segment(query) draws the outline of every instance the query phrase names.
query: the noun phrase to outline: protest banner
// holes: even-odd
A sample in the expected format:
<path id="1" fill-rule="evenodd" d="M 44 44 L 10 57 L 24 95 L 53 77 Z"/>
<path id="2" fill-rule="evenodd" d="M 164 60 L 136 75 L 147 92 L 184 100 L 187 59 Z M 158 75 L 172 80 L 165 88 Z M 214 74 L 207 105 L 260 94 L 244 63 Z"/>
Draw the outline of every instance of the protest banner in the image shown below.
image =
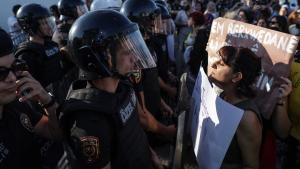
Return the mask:
<path id="1" fill-rule="evenodd" d="M 279 90 L 278 89 L 280 85 L 283 82 L 280 77 L 288 77 L 290 73 L 290 69 L 293 58 L 293 56 L 298 45 L 298 37 L 276 31 L 253 25 L 233 20 L 222 18 L 218 18 L 213 21 L 209 39 L 207 46 L 208 57 L 208 75 L 210 75 L 210 65 L 220 58 L 217 54 L 217 52 L 220 48 L 227 45 L 239 47 L 246 47 L 252 50 L 257 56 L 261 57 L 262 63 L 262 73 L 253 86 L 257 93 L 256 102 L 265 119 L 269 119 L 275 107 Z"/>
<path id="2" fill-rule="evenodd" d="M 203 69 L 201 68 L 198 75 L 193 92 L 192 97 L 192 106 L 190 111 L 191 117 L 191 135 L 194 148 L 194 152 L 196 156 L 199 168 L 204 169 L 219 169 L 222 163 L 229 146 L 238 126 L 241 119 L 243 115 L 244 111 L 226 102 L 219 97 L 211 86 L 209 81 Z"/>

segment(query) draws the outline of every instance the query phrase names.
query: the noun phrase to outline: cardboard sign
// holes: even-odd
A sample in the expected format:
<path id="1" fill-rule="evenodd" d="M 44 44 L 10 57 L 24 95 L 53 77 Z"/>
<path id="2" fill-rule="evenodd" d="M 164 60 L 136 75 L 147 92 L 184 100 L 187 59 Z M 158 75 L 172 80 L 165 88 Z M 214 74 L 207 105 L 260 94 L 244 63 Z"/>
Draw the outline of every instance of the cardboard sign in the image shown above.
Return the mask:
<path id="1" fill-rule="evenodd" d="M 238 126 L 241 119 L 243 115 L 244 111 L 226 102 L 219 97 L 218 97 L 216 93 L 210 84 L 206 75 L 202 67 L 198 75 L 193 92 L 192 97 L 192 107 L 190 113 L 192 117 L 191 124 L 191 134 L 194 148 L 194 152 L 196 156 L 199 168 L 204 169 L 219 169 L 222 163 L 229 146 Z"/>
<path id="2" fill-rule="evenodd" d="M 280 32 L 249 24 L 233 20 L 222 18 L 214 19 L 211 29 L 209 40 L 207 46 L 208 58 L 208 75 L 210 75 L 210 65 L 218 59 L 217 51 L 224 46 L 237 46 L 246 47 L 250 49 L 258 56 L 262 58 L 262 73 L 255 84 L 255 88 L 257 92 L 256 102 L 264 118 L 269 119 L 273 111 L 277 101 L 278 89 L 281 83 L 282 83 L 281 76 L 288 77 L 290 73 L 290 68 L 293 57 L 299 41 L 298 37 Z"/>

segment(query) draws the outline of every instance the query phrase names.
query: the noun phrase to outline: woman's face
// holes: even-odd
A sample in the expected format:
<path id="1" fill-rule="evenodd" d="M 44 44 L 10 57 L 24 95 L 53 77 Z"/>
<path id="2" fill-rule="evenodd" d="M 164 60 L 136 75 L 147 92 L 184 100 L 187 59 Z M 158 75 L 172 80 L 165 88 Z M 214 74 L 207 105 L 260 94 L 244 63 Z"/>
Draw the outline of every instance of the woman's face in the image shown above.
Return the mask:
<path id="1" fill-rule="evenodd" d="M 269 24 L 270 27 L 275 27 L 279 29 L 280 29 L 279 23 L 278 22 L 276 18 L 274 17 L 273 17 L 270 22 L 270 26 Z"/>
<path id="2" fill-rule="evenodd" d="M 267 24 L 265 19 L 259 19 L 257 23 L 257 26 L 266 27 L 267 27 Z"/>
<path id="3" fill-rule="evenodd" d="M 242 22 L 247 22 L 247 18 L 245 12 L 244 11 L 240 11 L 238 14 L 238 20 Z"/>
<path id="4" fill-rule="evenodd" d="M 227 85 L 232 83 L 232 81 L 233 71 L 231 67 L 225 64 L 223 60 L 220 59 L 211 65 L 211 72 L 210 77 L 209 77 L 211 81 L 217 85 L 218 87 L 222 88 Z"/>

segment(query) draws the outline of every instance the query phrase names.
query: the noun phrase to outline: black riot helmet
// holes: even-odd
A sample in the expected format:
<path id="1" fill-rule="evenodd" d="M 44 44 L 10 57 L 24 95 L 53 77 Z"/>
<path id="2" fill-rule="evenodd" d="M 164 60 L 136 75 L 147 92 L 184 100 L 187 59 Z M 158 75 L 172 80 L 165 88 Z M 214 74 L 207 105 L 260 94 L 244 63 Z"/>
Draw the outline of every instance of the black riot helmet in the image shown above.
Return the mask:
<path id="1" fill-rule="evenodd" d="M 38 31 L 43 34 L 40 35 L 44 36 L 51 37 L 56 28 L 55 19 L 50 13 L 48 9 L 38 4 L 29 4 L 22 6 L 18 11 L 16 16 L 19 24 L 23 30 L 31 35 L 37 34 L 39 32 Z"/>
<path id="2" fill-rule="evenodd" d="M 60 18 L 60 20 L 71 19 L 75 20 L 76 19 L 80 16 L 88 12 L 88 9 L 86 5 L 83 0 L 59 0 L 58 4 L 58 8 L 61 15 Z"/>
<path id="3" fill-rule="evenodd" d="M 162 19 L 167 19 L 171 18 L 171 16 L 167 8 L 164 6 L 160 4 L 158 4 L 156 5 L 160 8 L 161 14 Z"/>
<path id="4" fill-rule="evenodd" d="M 79 77 L 82 79 L 90 80 L 113 76 L 125 76 L 133 70 L 147 68 L 156 67 L 155 63 L 148 49 L 138 28 L 137 24 L 133 23 L 126 17 L 117 11 L 111 10 L 99 10 L 90 12 L 77 19 L 74 24 L 73 24 L 69 33 L 69 40 L 68 44 L 72 56 L 71 59 L 77 66 L 86 73 L 81 74 L 85 77 Z M 120 57 L 129 57 L 132 62 L 132 70 L 124 72 L 122 68 L 123 65 L 120 60 Z"/>
<path id="5" fill-rule="evenodd" d="M 158 30 L 161 26 L 161 19 L 160 10 L 158 6 L 156 5 L 154 1 L 150 0 L 128 0 L 123 3 L 123 4 L 120 11 L 122 13 L 126 16 L 132 21 L 138 23 L 142 32 L 145 33 L 156 33 L 160 31 Z"/>

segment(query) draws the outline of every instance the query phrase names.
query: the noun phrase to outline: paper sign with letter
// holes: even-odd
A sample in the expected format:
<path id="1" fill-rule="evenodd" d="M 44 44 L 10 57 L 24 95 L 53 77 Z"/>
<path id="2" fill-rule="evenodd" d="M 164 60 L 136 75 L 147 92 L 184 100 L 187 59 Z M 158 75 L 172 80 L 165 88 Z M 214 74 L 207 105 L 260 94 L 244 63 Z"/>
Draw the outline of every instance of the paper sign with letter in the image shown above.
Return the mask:
<path id="1" fill-rule="evenodd" d="M 199 168 L 204 169 L 219 169 L 229 146 L 237 128 L 242 117 L 244 111 L 226 102 L 219 97 L 211 86 L 211 85 L 204 71 L 201 67 L 195 85 L 192 97 L 192 106 L 190 114 L 192 115 L 191 125 L 191 134 L 194 147 L 194 152 L 196 156 Z"/>
<path id="2" fill-rule="evenodd" d="M 267 119 L 269 119 L 277 102 L 278 88 L 283 82 L 280 76 L 288 77 L 290 73 L 290 68 L 293 58 L 293 56 L 297 47 L 299 39 L 295 36 L 253 25 L 237 21 L 223 18 L 218 18 L 213 21 L 210 36 L 207 46 L 207 50 L 209 58 L 209 65 L 219 58 L 216 53 L 221 47 L 229 45 L 239 47 L 239 46 L 249 48 L 258 56 L 262 58 L 262 73 L 255 84 L 254 87 L 258 94 L 256 102 L 263 116 Z M 210 75 L 210 66 L 208 66 L 208 75 Z"/>

